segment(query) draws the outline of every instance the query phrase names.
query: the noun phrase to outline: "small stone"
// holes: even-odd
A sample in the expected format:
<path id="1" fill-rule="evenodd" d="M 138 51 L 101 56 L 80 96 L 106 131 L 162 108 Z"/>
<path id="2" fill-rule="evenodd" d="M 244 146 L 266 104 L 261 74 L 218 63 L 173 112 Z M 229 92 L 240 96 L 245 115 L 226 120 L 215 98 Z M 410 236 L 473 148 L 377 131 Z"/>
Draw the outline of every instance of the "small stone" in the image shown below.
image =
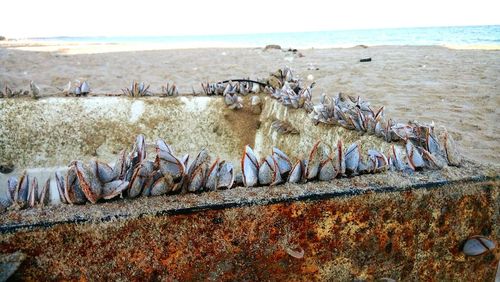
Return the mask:
<path id="1" fill-rule="evenodd" d="M 0 164 L 0 173 L 6 174 L 11 173 L 14 169 L 14 165 L 11 163 L 8 163 L 4 164 Z"/>
<path id="2" fill-rule="evenodd" d="M 273 49 L 277 50 L 281 50 L 282 49 L 280 45 L 272 44 L 268 45 L 266 45 L 264 49 L 265 51 Z"/>

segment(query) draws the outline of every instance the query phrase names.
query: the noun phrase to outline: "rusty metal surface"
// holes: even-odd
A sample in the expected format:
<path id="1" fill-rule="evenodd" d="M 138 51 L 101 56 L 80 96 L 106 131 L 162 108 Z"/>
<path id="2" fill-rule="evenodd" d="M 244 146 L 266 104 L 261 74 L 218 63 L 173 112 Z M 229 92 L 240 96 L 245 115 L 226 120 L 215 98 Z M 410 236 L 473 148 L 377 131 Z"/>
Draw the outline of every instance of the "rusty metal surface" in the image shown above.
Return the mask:
<path id="1" fill-rule="evenodd" d="M 240 280 L 348 280 L 359 279 L 372 280 L 384 277 L 400 280 L 464 280 L 487 281 L 493 279 L 497 262 L 493 254 L 476 257 L 465 257 L 460 250 L 461 244 L 471 235 L 481 234 L 499 241 L 499 181 L 495 178 L 485 181 L 465 181 L 432 188 L 421 188 L 390 192 L 386 191 L 291 201 L 188 211 L 176 214 L 142 214 L 141 216 L 82 223 L 60 223 L 43 228 L 17 229 L 0 235 L 0 253 L 8 253 L 20 250 L 28 256 L 14 278 L 30 280 L 65 279 L 103 280 L 107 279 L 130 280 L 157 279 L 178 281 L 195 280 L 215 280 L 219 281 Z M 304 250 L 303 258 L 295 258 Z"/>

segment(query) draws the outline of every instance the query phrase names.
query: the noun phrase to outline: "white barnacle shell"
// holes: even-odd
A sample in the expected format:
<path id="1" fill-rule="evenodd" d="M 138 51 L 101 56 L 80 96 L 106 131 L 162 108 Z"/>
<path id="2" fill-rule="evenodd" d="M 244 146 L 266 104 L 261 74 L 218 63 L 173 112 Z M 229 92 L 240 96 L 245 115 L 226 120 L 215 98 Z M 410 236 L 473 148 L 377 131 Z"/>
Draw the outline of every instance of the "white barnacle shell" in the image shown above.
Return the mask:
<path id="1" fill-rule="evenodd" d="M 102 190 L 102 185 L 97 178 L 97 176 L 92 172 L 91 168 L 87 166 L 80 162 L 75 162 L 74 166 L 75 168 L 76 175 L 78 179 L 81 189 L 85 195 L 85 196 L 91 203 L 95 203 L 101 198 Z"/>
<path id="2" fill-rule="evenodd" d="M 328 146 L 320 141 L 317 141 L 314 145 L 310 152 L 306 168 L 305 174 L 305 178 L 308 180 L 314 179 L 318 174 L 320 166 L 322 162 L 329 158 L 330 150 Z"/>
<path id="3" fill-rule="evenodd" d="M 265 185 L 274 185 L 279 183 L 282 181 L 277 162 L 272 156 L 267 156 L 262 162 L 259 166 L 258 179 L 260 184 Z"/>
<path id="4" fill-rule="evenodd" d="M 302 181 L 304 172 L 304 165 L 302 161 L 300 160 L 298 160 L 294 165 L 291 170 L 288 178 L 288 182 L 291 183 L 298 183 Z"/>
<path id="5" fill-rule="evenodd" d="M 318 175 L 318 179 L 321 181 L 329 181 L 336 177 L 337 173 L 334 166 L 333 160 L 329 158 L 321 163 Z"/>
<path id="6" fill-rule="evenodd" d="M 470 256 L 474 256 L 481 255 L 487 252 L 491 251 L 496 247 L 495 243 L 491 240 L 483 236 L 472 236 L 472 237 L 468 239 L 465 243 L 463 247 L 463 253 L 466 255 Z"/>
<path id="7" fill-rule="evenodd" d="M 350 173 L 355 173 L 358 171 L 358 167 L 360 162 L 361 154 L 360 149 L 358 143 L 352 143 L 348 148 L 345 155 L 345 162 L 346 170 Z"/>
<path id="8" fill-rule="evenodd" d="M 170 174 L 166 174 L 161 176 L 157 179 L 151 184 L 150 193 L 151 196 L 157 196 L 165 194 L 173 190 L 175 185 L 172 177 Z"/>
<path id="9" fill-rule="evenodd" d="M 392 145 L 391 148 L 391 155 L 390 157 L 393 165 L 396 170 L 400 171 L 404 170 L 406 166 L 404 162 L 403 162 L 401 149 L 397 146 Z"/>
<path id="10" fill-rule="evenodd" d="M 272 150 L 272 154 L 273 158 L 277 161 L 280 174 L 283 175 L 287 174 L 292 168 L 292 164 L 286 154 L 277 148 L 273 148 Z"/>
<path id="11" fill-rule="evenodd" d="M 90 86 L 87 81 L 82 81 L 84 82 L 80 85 L 80 89 L 82 94 L 86 94 L 90 93 Z"/>
<path id="12" fill-rule="evenodd" d="M 205 188 L 210 191 L 215 191 L 217 188 L 219 177 L 219 159 L 217 158 L 213 164 L 210 167 L 208 171 L 207 180 L 206 178 Z"/>
<path id="13" fill-rule="evenodd" d="M 415 170 L 424 166 L 424 161 L 421 154 L 420 153 L 414 145 L 409 141 L 407 141 L 406 146 L 406 153 L 408 158 L 408 162 L 411 169 Z"/>
<path id="14" fill-rule="evenodd" d="M 28 193 L 28 206 L 31 207 L 35 207 L 38 202 L 38 190 L 39 190 L 37 178 L 35 177 L 33 177 L 31 182 L 30 183 Z"/>
<path id="15" fill-rule="evenodd" d="M 129 182 L 122 180 L 114 180 L 103 185 L 102 196 L 105 199 L 111 199 L 119 195 L 128 188 L 129 184 Z"/>
<path id="16" fill-rule="evenodd" d="M 242 174 L 242 178 L 244 186 L 249 187 L 255 186 L 258 181 L 258 177 L 259 165 L 256 157 L 253 151 L 250 146 L 246 145 L 244 151 L 241 161 Z"/>
<path id="17" fill-rule="evenodd" d="M 217 187 L 217 189 L 230 188 L 233 186 L 234 180 L 235 178 L 233 166 L 231 163 L 222 161 L 219 165 L 219 177 Z"/>
<path id="18" fill-rule="evenodd" d="M 172 176 L 174 180 L 182 177 L 185 173 L 185 165 L 180 159 L 173 155 L 171 151 L 163 150 L 157 150 L 157 156 L 155 161 L 161 172 L 164 175 L 168 174 Z"/>

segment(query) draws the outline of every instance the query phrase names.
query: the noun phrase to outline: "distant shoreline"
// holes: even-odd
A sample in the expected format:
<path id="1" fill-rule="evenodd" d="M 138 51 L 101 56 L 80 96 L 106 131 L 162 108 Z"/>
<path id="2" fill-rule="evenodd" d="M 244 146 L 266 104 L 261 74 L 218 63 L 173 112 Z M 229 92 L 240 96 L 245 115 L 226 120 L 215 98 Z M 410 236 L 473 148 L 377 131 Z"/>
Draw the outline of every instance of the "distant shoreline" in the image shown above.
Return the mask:
<path id="1" fill-rule="evenodd" d="M 284 49 L 307 49 L 348 48 L 362 45 L 371 47 L 376 46 L 441 46 L 456 49 L 477 49 L 496 50 L 500 49 L 500 24 L 490 26 L 436 27 L 351 30 L 341 30 L 331 31 L 278 33 L 213 35 L 175 36 L 104 36 L 74 37 L 68 36 L 15 39 L 0 41 L 0 46 L 39 51 L 57 51 L 57 47 L 49 48 L 40 48 L 44 46 L 66 46 L 60 48 L 81 49 L 93 49 L 93 53 L 100 48 L 104 52 L 175 49 L 208 48 L 257 48 L 272 44 L 280 45 Z"/>
<path id="2" fill-rule="evenodd" d="M 180 43 L 176 44 L 168 43 L 102 43 L 80 42 L 48 41 L 18 40 L 8 40 L 4 41 L 0 41 L 0 48 L 5 48 L 25 51 L 42 52 L 53 52 L 65 54 L 94 54 L 118 52 L 148 51 L 163 50 L 205 49 L 265 49 L 265 45 L 258 45 L 248 46 L 223 42 L 219 44 L 214 44 L 210 42 L 201 42 L 193 44 Z M 291 48 L 300 50 L 313 49 L 335 49 L 358 48 L 373 48 L 389 46 L 404 46 L 431 47 L 440 47 L 459 50 L 500 50 L 500 44 L 496 45 L 479 45 L 475 44 L 463 45 L 373 45 L 363 45 L 346 44 L 340 45 L 308 47 L 303 48 L 292 46 L 282 46 L 282 51 L 286 51 Z M 280 50 L 268 50 L 271 52 Z"/>

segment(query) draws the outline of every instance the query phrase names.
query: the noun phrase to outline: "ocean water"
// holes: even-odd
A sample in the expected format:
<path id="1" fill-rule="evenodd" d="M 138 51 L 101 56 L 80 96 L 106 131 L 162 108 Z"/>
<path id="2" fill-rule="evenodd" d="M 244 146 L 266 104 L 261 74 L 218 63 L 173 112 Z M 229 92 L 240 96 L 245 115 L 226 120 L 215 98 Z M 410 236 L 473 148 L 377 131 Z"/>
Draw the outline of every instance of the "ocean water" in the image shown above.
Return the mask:
<path id="1" fill-rule="evenodd" d="M 285 48 L 336 47 L 346 47 L 360 45 L 473 45 L 500 46 L 500 25 L 490 25 L 488 26 L 433 27 L 350 30 L 344 30 L 309 32 L 268 33 L 264 34 L 208 35 L 184 36 L 118 36 L 96 37 L 67 37 L 31 38 L 38 41 L 51 41 L 101 43 L 155 43 L 190 46 L 194 47 L 205 46 L 211 46 L 215 47 L 222 46 L 257 47 L 272 44 L 278 44 Z"/>

